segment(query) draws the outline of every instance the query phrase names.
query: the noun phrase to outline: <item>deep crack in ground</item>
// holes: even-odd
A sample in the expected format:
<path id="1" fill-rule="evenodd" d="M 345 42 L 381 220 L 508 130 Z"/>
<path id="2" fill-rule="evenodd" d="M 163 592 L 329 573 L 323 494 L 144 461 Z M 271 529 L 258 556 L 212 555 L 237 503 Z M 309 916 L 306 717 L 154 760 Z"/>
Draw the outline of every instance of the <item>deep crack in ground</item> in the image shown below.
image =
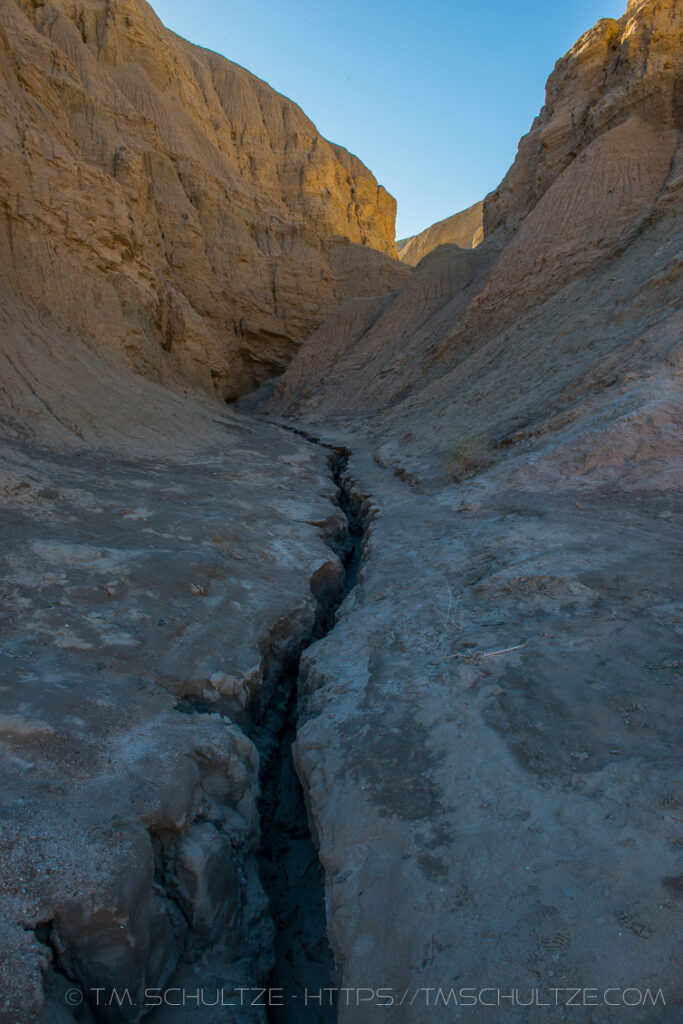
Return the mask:
<path id="1" fill-rule="evenodd" d="M 329 633 L 336 621 L 336 611 L 355 584 L 362 553 L 363 523 L 344 478 L 350 455 L 346 450 L 331 448 L 330 465 L 337 489 L 337 501 L 346 518 L 347 528 L 342 544 L 330 543 L 344 565 L 343 584 L 334 591 L 326 589 L 317 597 L 318 605 L 315 625 L 310 639 L 282 668 L 267 712 L 269 741 L 262 764 L 260 809 L 261 821 L 260 876 L 268 897 L 275 930 L 275 965 L 268 982 L 270 990 L 283 990 L 282 1005 L 268 1007 L 268 1020 L 274 1024 L 334 1024 L 337 1018 L 336 1001 L 331 991 L 335 985 L 335 962 L 327 939 L 324 876 L 309 826 L 304 797 L 294 766 L 292 748 L 296 735 L 298 716 L 298 680 L 301 655 L 306 648 Z"/>
<path id="2" fill-rule="evenodd" d="M 275 623 L 262 648 L 262 667 L 265 701 L 257 718 L 242 724 L 258 747 L 261 761 L 259 812 L 261 829 L 259 871 L 274 927 L 274 967 L 266 982 L 272 998 L 263 997 L 270 1024 L 333 1024 L 337 1021 L 335 962 L 327 937 L 324 873 L 309 825 L 304 795 L 295 770 L 292 751 L 299 719 L 298 679 L 302 653 L 335 628 L 337 610 L 355 585 L 361 561 L 365 526 L 360 500 L 351 495 L 346 473 L 350 453 L 290 427 L 286 428 L 329 450 L 329 467 L 336 489 L 336 503 L 343 513 L 346 525 L 326 537 L 343 570 L 341 574 L 331 559 L 314 573 L 309 584 L 316 606 L 314 623 L 302 636 L 297 631 L 297 616 Z M 46 979 L 46 991 L 54 991 L 54 1001 L 62 1005 L 67 987 L 83 993 L 83 1018 L 100 1021 L 124 1018 L 113 1009 L 93 1004 L 91 992 L 79 977 L 71 977 L 68 952 L 55 938 L 54 923 L 49 921 L 35 929 L 36 940 L 51 951 L 51 966 Z M 180 698 L 175 709 L 186 714 L 221 714 L 221 708 L 201 698 Z M 174 901 L 173 890 L 160 875 L 159 883 L 167 898 Z M 281 990 L 281 1007 L 274 993 Z"/>

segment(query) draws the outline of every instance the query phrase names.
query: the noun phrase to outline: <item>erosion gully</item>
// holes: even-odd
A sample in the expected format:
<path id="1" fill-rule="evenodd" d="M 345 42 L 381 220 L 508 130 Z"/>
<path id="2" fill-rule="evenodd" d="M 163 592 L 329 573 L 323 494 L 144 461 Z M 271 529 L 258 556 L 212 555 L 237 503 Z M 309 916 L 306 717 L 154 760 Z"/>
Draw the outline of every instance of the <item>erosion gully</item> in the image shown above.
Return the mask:
<path id="1" fill-rule="evenodd" d="M 328 634 L 335 624 L 337 610 L 355 584 L 361 560 L 365 526 L 360 502 L 351 495 L 346 476 L 350 451 L 326 443 L 298 429 L 279 425 L 329 450 L 328 464 L 337 490 L 337 502 L 345 516 L 346 528 L 327 540 L 343 566 L 342 578 L 311 580 L 311 590 L 318 606 L 310 633 L 285 644 L 286 655 L 273 658 L 268 675 L 267 699 L 255 721 L 243 724 L 259 750 L 261 760 L 260 805 L 261 840 L 259 854 L 260 877 L 267 896 L 275 931 L 275 965 L 267 982 L 268 988 L 284 990 L 283 1006 L 270 1006 L 267 1010 L 269 1024 L 335 1024 L 338 1011 L 329 991 L 322 999 L 317 994 L 336 988 L 334 959 L 327 939 L 324 876 L 317 849 L 310 831 L 304 797 L 293 763 L 292 746 L 296 736 L 299 712 L 298 683 L 301 656 L 308 647 Z M 62 968 L 52 940 L 52 921 L 35 929 L 36 939 L 54 951 L 52 973 L 71 985 L 75 984 Z M 215 712 L 215 708 L 198 701 L 180 701 L 176 708 L 184 713 Z M 113 1019 L 94 1008 L 91 1019 L 101 1021 Z"/>
<path id="2" fill-rule="evenodd" d="M 286 994 L 283 1007 L 271 1006 L 267 1018 L 273 1024 L 335 1024 L 338 1011 L 330 991 L 319 999 L 317 994 L 335 988 L 335 964 L 327 938 L 323 871 L 309 826 L 304 797 L 294 766 L 292 748 L 296 735 L 299 710 L 298 687 L 299 667 L 302 654 L 311 644 L 326 636 L 335 625 L 337 609 L 355 585 L 362 554 L 364 526 L 359 505 L 352 499 L 345 477 L 350 452 L 336 448 L 293 428 L 289 429 L 330 450 L 329 464 L 337 490 L 337 501 L 347 520 L 345 536 L 328 541 L 344 566 L 342 586 L 334 590 L 325 589 L 316 599 L 318 604 L 314 628 L 296 653 L 283 663 L 272 690 L 273 695 L 254 738 L 262 756 L 260 814 L 261 823 L 260 872 L 275 927 L 275 965 L 267 984 L 272 989 L 282 989 Z"/>

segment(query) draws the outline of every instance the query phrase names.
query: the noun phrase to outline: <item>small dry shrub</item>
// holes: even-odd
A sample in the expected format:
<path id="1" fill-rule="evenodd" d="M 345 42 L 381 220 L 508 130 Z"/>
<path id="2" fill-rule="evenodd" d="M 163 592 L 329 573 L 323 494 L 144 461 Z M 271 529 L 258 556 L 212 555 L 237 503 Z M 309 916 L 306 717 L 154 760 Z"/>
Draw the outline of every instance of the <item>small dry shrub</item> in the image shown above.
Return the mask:
<path id="1" fill-rule="evenodd" d="M 477 473 L 493 464 L 494 456 L 487 438 L 483 436 L 471 436 L 460 439 L 447 455 L 446 464 L 446 470 L 448 475 L 454 482 L 458 482 Z"/>

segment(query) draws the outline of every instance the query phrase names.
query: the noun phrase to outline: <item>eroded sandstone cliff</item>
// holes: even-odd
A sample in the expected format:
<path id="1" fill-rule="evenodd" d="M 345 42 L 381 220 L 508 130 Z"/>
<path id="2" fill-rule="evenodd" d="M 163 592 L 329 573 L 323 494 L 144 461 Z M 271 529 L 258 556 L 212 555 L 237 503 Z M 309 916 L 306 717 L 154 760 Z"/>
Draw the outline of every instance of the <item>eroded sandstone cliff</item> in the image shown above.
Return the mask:
<path id="1" fill-rule="evenodd" d="M 140 259 L 104 259 L 128 214 L 115 212 L 119 177 L 47 146 L 53 128 L 68 154 L 67 111 L 94 152 L 107 142 L 50 34 L 71 33 L 83 67 L 117 85 L 124 73 L 157 112 L 140 116 L 135 144 L 157 171 L 135 171 L 134 148 L 121 159 L 136 181 L 185 194 L 186 157 L 172 170 L 152 132 L 181 132 L 164 120 L 165 60 L 133 46 L 145 7 L 81 7 L 4 5 L 16 46 L 1 71 L 44 132 L 26 136 L 26 183 L 4 223 L 16 287 L 2 305 L 1 461 L 2 559 L 0 930 L 1 1016 L 11 1022 L 138 1021 L 262 1024 L 267 1010 L 250 1005 L 277 959 L 286 961 L 287 1020 L 301 1024 L 299 950 L 324 967 L 330 951 L 311 925 L 310 878 L 320 878 L 304 819 L 274 805 L 294 780 L 272 754 L 297 729 L 293 755 L 325 875 L 324 915 L 337 967 L 338 1024 L 474 1019 L 483 1024 L 544 1024 L 570 1016 L 583 1024 L 678 1020 L 680 1013 L 680 767 L 673 709 L 680 674 L 681 402 L 681 10 L 673 0 L 638 0 L 619 22 L 600 23 L 557 65 L 543 110 L 505 182 L 485 203 L 488 238 L 471 252 L 446 244 L 424 258 L 397 294 L 364 287 L 336 309 L 304 344 L 281 381 L 270 408 L 294 416 L 286 431 L 130 372 L 130 355 L 114 351 L 124 326 L 156 375 L 193 374 L 174 339 L 164 355 L 159 325 L 138 336 L 140 276 L 153 294 L 156 270 L 143 238 Z M 174 289 L 201 249 L 195 215 L 153 193 L 130 206 L 130 226 L 160 224 L 187 265 L 173 268 Z M 201 102 L 181 73 L 186 56 L 210 96 L 221 61 L 163 34 L 185 109 Z M 259 206 L 247 159 L 227 210 L 250 210 L 265 250 L 276 242 L 283 207 Z M 289 902 L 268 907 L 256 864 L 277 862 L 286 846 Z M 380 259 L 360 238 L 338 244 L 352 268 Z M 56 74 L 67 97 L 42 114 L 30 95 L 50 96 Z M 178 993 L 198 990 L 229 1005 L 178 1005 Z M 42 181 L 55 190 L 50 217 L 32 199 Z M 299 435 L 302 428 L 352 452 L 343 458 Z M 73 329 L 80 280 L 88 331 Z M 258 135 L 265 115 L 256 103 L 243 125 Z M 102 187 L 115 228 L 105 230 L 97 189 Z M 324 186 L 315 215 L 335 223 Z M 80 262 L 86 233 L 97 272 Z M 107 39 L 128 56 L 125 69 L 107 51 Z M 201 161 L 220 159 L 201 135 Z M 56 308 L 41 307 L 32 289 L 42 289 Z M 35 231 L 35 268 L 26 255 Z M 170 987 L 171 1003 L 153 1004 Z"/>
<path id="2" fill-rule="evenodd" d="M 558 64 L 548 83 L 547 101 L 501 187 L 484 201 L 485 242 L 472 252 L 445 247 L 427 256 L 396 298 L 369 305 L 346 304 L 306 343 L 277 387 L 272 409 L 315 417 L 384 408 L 383 426 L 415 418 L 425 447 L 420 457 L 436 468 L 457 436 L 479 435 L 494 445 L 549 411 L 551 401 L 557 409 L 576 408 L 586 390 L 617 373 L 627 393 L 635 396 L 637 379 L 643 387 L 650 367 L 671 380 L 679 286 L 680 187 L 682 170 L 680 85 L 682 72 L 681 11 L 675 3 L 631 3 L 622 20 L 599 22 Z M 420 406 L 431 411 L 428 421 L 419 417 Z"/>
<path id="3" fill-rule="evenodd" d="M 393 242 L 395 203 L 358 159 L 322 138 L 300 108 L 243 69 L 166 31 L 144 0 L 118 0 L 110 3 L 3 0 L 0 9 L 0 288 L 31 307 L 52 327 L 82 337 L 106 352 L 123 355 L 136 370 L 162 380 L 175 375 L 232 399 L 285 367 L 301 340 L 344 298 L 390 290 L 405 278 Z"/>
<path id="4" fill-rule="evenodd" d="M 583 1004 L 574 1010 L 582 1024 L 619 1024 L 629 998 L 641 1022 L 678 1020 L 683 1000 L 674 934 L 681 928 L 680 774 L 673 710 L 680 674 L 683 395 L 680 379 L 682 349 L 683 125 L 680 101 L 683 72 L 683 9 L 671 0 L 638 0 L 619 21 L 600 22 L 559 62 L 548 84 L 547 102 L 504 182 L 484 203 L 485 241 L 472 252 L 445 245 L 425 257 L 398 295 L 345 303 L 308 339 L 278 385 L 269 407 L 352 446 L 352 485 L 376 506 L 358 586 L 331 634 L 305 654 L 300 685 L 304 699 L 297 748 L 328 878 L 330 936 L 351 996 L 339 1009 L 342 1024 L 374 1024 L 387 991 L 392 1021 L 475 1019 L 482 1024 L 544 1024 L 567 1017 L 574 988 Z M 352 1001 L 359 987 L 373 991 L 361 1005 Z"/>
<path id="5" fill-rule="evenodd" d="M 603 19 L 581 37 L 575 45 L 557 64 L 547 83 L 545 104 L 530 131 L 521 141 L 515 162 L 499 187 L 487 198 L 484 213 L 484 228 L 487 237 L 502 229 L 507 232 L 515 229 L 545 194 L 554 182 L 595 140 L 635 117 L 663 135 L 680 131 L 683 114 L 681 86 L 681 14 L 679 5 L 671 0 L 653 4 L 651 0 L 629 0 L 625 15 L 619 20 Z M 611 183 L 595 181 L 596 190 L 602 187 L 602 200 L 610 207 Z M 628 181 L 628 168 L 624 166 L 622 176 Z M 625 166 L 630 154 L 624 153 Z M 637 191 L 631 181 L 630 192 Z"/>
<path id="6" fill-rule="evenodd" d="M 416 266 L 424 256 L 443 244 L 453 244 L 466 249 L 475 248 L 483 239 L 483 202 L 478 202 L 465 210 L 437 222 L 418 234 L 398 241 L 399 258 L 408 265 Z"/>

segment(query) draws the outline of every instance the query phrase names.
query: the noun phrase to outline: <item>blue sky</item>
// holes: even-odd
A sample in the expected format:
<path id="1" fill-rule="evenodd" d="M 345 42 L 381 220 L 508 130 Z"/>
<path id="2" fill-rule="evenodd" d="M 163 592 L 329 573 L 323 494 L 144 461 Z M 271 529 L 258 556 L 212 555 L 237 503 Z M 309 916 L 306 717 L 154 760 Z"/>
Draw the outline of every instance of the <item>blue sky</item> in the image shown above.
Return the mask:
<path id="1" fill-rule="evenodd" d="M 544 100 L 544 84 L 555 62 L 600 17 L 620 17 L 627 0 L 420 0 L 411 4 L 397 0 L 197 0 L 151 0 L 164 24 L 192 41 L 215 50 L 243 66 L 298 103 L 326 137 L 354 152 L 398 200 L 397 237 L 412 234 L 480 199 L 500 182 L 515 154 L 519 137 L 527 131 Z"/>

